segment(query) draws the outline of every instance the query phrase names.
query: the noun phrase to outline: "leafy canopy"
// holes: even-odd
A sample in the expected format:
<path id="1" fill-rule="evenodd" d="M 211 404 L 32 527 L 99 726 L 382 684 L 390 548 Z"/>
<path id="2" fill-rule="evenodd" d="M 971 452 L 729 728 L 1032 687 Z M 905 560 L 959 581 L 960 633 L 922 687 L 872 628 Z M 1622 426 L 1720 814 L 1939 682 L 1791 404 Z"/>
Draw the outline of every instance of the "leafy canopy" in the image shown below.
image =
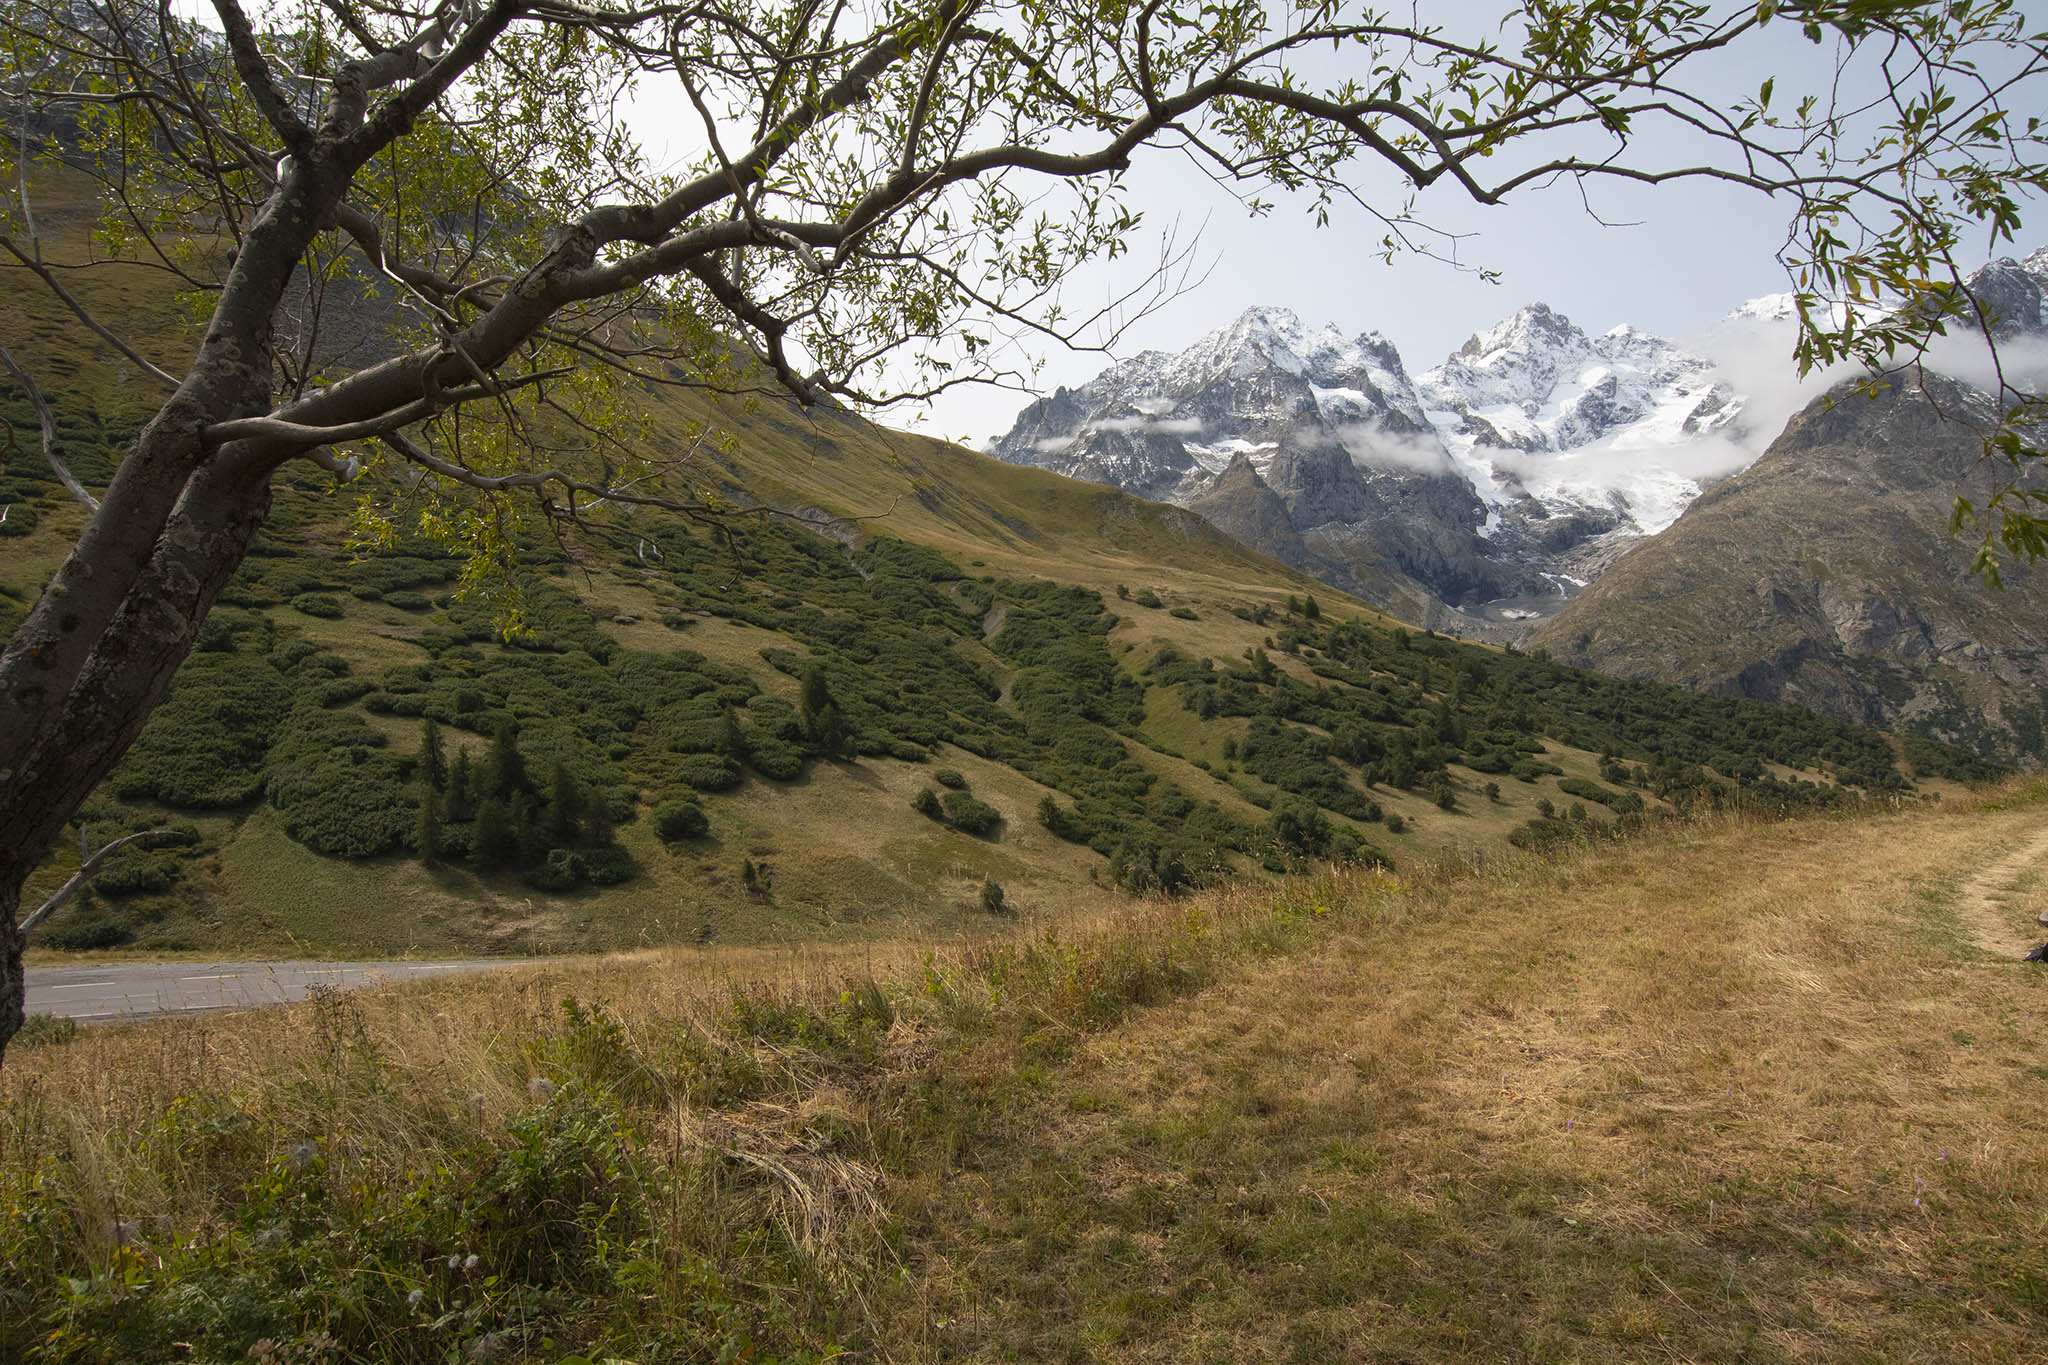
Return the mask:
<path id="1" fill-rule="evenodd" d="M 639 431 L 627 378 L 741 390 L 771 380 L 807 401 L 879 402 L 975 380 L 1020 381 L 1012 339 L 1103 337 L 1102 315 L 1070 313 L 1059 286 L 1079 262 L 1131 252 L 1142 229 L 1122 172 L 1147 149 L 1185 156 L 1266 212 L 1280 193 L 1370 220 L 1382 255 L 1445 250 L 1417 196 L 1439 186 L 1488 204 L 1556 179 L 1729 180 L 1783 199 L 1803 330 L 1799 363 L 1895 366 L 1948 326 L 1988 324 L 1964 289 L 1966 254 L 2012 241 L 2027 197 L 2041 188 L 2042 37 L 2004 0 L 1858 0 L 1720 5 L 1658 0 L 1530 4 L 1491 24 L 1450 24 L 1338 0 L 1213 0 L 1198 7 L 1126 0 L 732 0 L 636 4 L 607 0 L 285 0 L 256 12 L 219 0 L 205 25 L 132 3 L 24 2 L 0 19 L 0 79 L 36 137 L 15 140 L 28 155 L 81 161 L 111 189 L 95 250 L 173 269 L 207 310 L 260 219 L 296 193 L 316 209 L 289 287 L 274 301 L 276 386 L 269 412 L 212 415 L 208 444 L 245 439 L 355 475 L 371 465 L 409 466 L 417 495 L 404 514 L 471 556 L 473 578 L 504 569 L 516 517 L 499 494 L 526 487 L 550 514 L 649 501 L 715 511 L 718 499 L 689 477 L 707 433 Z M 1716 102 L 1702 67 L 1735 53 L 1756 71 L 1801 42 L 1835 53 L 1827 83 Z M 625 101 L 633 90 L 665 96 L 699 151 L 672 173 L 643 155 Z M 2034 493 L 2012 487 L 1984 508 L 1987 541 L 2028 556 L 2046 549 Z M 2015 384 L 1987 449 L 2023 463 L 2035 401 Z M 9 205 L 4 246 L 23 261 L 41 258 L 32 195 Z M 1127 306 L 1157 298 L 1171 271 L 1143 271 Z M 392 512 L 377 482 L 364 527 L 380 535 Z"/>

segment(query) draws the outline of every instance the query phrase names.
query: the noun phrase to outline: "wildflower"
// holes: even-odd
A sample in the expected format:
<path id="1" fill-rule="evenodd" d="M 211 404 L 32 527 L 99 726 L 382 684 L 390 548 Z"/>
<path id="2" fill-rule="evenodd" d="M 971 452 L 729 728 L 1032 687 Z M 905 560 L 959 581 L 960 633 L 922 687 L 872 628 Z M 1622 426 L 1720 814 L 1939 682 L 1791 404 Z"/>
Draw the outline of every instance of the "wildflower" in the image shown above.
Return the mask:
<path id="1" fill-rule="evenodd" d="M 407 1295 L 406 1302 L 408 1309 L 417 1309 L 423 1300 L 424 1295 L 423 1290 L 416 1288 Z"/>
<path id="2" fill-rule="evenodd" d="M 530 1096 L 536 1100 L 545 1101 L 551 1098 L 555 1092 L 554 1084 L 545 1077 L 535 1076 L 529 1079 L 527 1088 Z"/>
<path id="3" fill-rule="evenodd" d="M 459 1271 L 461 1268 L 461 1256 L 458 1254 L 452 1254 L 447 1260 L 447 1269 L 451 1271 Z"/>
<path id="4" fill-rule="evenodd" d="M 292 1146 L 287 1155 L 287 1166 L 292 1174 L 302 1174 L 311 1167 L 317 1156 L 316 1149 L 312 1143 L 303 1141 Z"/>
<path id="5" fill-rule="evenodd" d="M 466 1272 L 474 1271 L 480 1263 L 480 1258 L 475 1254 L 470 1254 L 462 1261 L 462 1269 Z"/>

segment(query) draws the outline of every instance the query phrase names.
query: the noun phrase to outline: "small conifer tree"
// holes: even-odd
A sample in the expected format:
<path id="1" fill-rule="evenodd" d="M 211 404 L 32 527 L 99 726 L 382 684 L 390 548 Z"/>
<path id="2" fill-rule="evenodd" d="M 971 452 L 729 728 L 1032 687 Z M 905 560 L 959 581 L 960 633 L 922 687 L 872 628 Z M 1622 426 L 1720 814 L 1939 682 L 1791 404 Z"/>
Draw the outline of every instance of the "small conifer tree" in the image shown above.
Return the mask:
<path id="1" fill-rule="evenodd" d="M 582 832 L 582 795 L 565 762 L 558 758 L 554 762 L 550 775 L 550 794 L 545 823 L 546 842 L 551 846 L 565 848 L 574 846 Z"/>
<path id="2" fill-rule="evenodd" d="M 459 750 L 450 769 L 446 790 L 443 795 L 443 816 L 449 823 L 462 823 L 473 819 L 476 813 L 475 778 L 467 750 Z"/>
<path id="3" fill-rule="evenodd" d="M 416 850 L 423 861 L 435 861 L 443 850 L 442 829 L 439 803 L 431 791 L 419 803 L 415 839 Z"/>
<path id="4" fill-rule="evenodd" d="M 517 741 L 515 724 L 508 721 L 498 727 L 491 747 L 486 754 L 477 777 L 478 800 L 495 797 L 509 805 L 515 796 L 530 791 L 530 782 Z"/>
<path id="5" fill-rule="evenodd" d="M 442 792 L 446 786 L 448 771 L 443 740 L 438 722 L 431 715 L 423 720 L 420 758 L 420 772 L 427 791 L 432 794 Z"/>
<path id="6" fill-rule="evenodd" d="M 471 857 L 478 867 L 488 870 L 501 867 L 512 861 L 518 851 L 518 842 L 514 830 L 511 815 L 504 801 L 496 796 L 487 796 L 478 804 L 474 821 L 471 844 Z"/>

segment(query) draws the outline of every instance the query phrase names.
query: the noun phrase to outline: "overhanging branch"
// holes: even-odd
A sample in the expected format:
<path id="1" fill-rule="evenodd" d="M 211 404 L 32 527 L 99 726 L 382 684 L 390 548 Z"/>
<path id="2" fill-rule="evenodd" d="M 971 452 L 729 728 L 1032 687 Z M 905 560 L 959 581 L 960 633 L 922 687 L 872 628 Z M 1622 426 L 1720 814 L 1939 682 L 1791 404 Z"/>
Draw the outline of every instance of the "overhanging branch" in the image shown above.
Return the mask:
<path id="1" fill-rule="evenodd" d="M 111 855 L 125 847 L 140 840 L 158 837 L 175 837 L 178 831 L 153 829 L 124 836 L 105 845 L 82 864 L 77 872 L 20 924 L 19 933 L 24 937 L 58 909 L 87 884 Z"/>
<path id="2" fill-rule="evenodd" d="M 62 484 L 89 513 L 97 513 L 100 503 L 74 475 L 63 461 L 60 441 L 52 412 L 44 396 L 30 374 L 19 365 L 4 345 L 0 345 L 0 363 L 23 387 L 38 417 L 41 430 L 42 451 L 47 462 Z M 12 442 L 12 429 L 10 425 L 9 436 Z"/>

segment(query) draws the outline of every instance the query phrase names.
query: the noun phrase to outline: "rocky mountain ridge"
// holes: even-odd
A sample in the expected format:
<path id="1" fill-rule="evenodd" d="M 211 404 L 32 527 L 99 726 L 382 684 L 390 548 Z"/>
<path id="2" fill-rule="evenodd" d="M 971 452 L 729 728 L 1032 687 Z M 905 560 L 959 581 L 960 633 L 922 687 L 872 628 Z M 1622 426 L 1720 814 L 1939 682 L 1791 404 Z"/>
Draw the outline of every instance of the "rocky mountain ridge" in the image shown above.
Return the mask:
<path id="1" fill-rule="evenodd" d="M 1808 404 L 1751 467 L 1705 493 L 1667 530 L 1636 548 L 1530 638 L 1562 659 L 1624 677 L 1653 678 L 1705 691 L 1805 705 L 1830 716 L 1931 735 L 2010 763 L 2048 761 L 2048 607 L 2038 572 L 2008 566 L 2003 591 L 1986 585 L 1970 568 L 1976 537 L 1951 535 L 1951 515 L 1958 495 L 1981 507 L 2011 466 L 1984 462 L 1983 434 L 1997 421 L 1998 405 L 1984 390 L 1931 368 L 1941 363 L 1968 374 L 1975 358 L 1959 341 L 1932 354 L 1928 368 L 1901 369 L 1870 393 L 1848 382 Z M 2048 335 L 2048 249 L 2021 260 L 1996 261 L 1973 276 L 1972 290 L 2003 344 L 2006 380 L 2036 386 L 2048 375 L 2040 361 Z"/>
<path id="2" fill-rule="evenodd" d="M 1594 337 L 1540 302 L 1479 334 L 1441 365 L 1412 377 L 1394 344 L 1380 333 L 1311 328 L 1286 309 L 1253 308 L 1180 353 L 1145 352 L 1032 404 L 989 450 L 998 456 L 1193 508 L 1253 546 L 1389 609 L 1453 634 L 1507 636 L 1557 608 L 1625 547 L 1669 524 L 1705 483 L 1687 457 L 1705 440 L 1737 433 L 1744 402 L 1705 359 L 1626 325 Z"/>

